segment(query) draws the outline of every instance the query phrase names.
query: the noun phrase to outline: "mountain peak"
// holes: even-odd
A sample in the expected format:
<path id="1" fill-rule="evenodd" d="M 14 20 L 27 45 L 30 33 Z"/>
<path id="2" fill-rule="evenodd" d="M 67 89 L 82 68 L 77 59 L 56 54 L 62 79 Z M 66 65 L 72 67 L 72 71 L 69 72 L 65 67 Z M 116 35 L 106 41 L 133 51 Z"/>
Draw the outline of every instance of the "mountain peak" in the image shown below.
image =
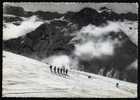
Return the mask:
<path id="1" fill-rule="evenodd" d="M 82 11 L 81 9 L 79 13 L 87 14 L 90 13 L 99 13 L 94 9 L 89 7 L 85 7 L 87 8 L 83 8 Z"/>

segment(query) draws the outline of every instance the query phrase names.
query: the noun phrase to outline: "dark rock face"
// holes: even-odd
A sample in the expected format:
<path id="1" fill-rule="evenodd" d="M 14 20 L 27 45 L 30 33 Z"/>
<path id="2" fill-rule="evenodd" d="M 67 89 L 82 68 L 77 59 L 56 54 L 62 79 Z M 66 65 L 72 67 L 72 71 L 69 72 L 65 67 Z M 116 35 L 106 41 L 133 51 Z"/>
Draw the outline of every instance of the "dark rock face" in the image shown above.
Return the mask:
<path id="1" fill-rule="evenodd" d="M 40 58 L 47 57 L 53 54 L 56 54 L 60 52 L 68 54 L 73 50 L 74 46 L 72 44 L 68 44 L 69 42 L 72 38 L 72 36 L 65 36 L 63 31 L 62 33 L 59 28 L 57 30 L 55 26 L 59 23 L 52 23 L 50 24 L 43 24 L 35 30 L 33 32 L 29 33 L 24 37 L 20 37 L 16 39 L 14 39 L 8 40 L 3 42 L 3 47 L 4 49 L 13 51 L 17 53 L 28 55 L 33 54 L 39 56 Z M 61 25 L 63 26 L 62 23 Z"/>
<path id="2" fill-rule="evenodd" d="M 127 81 L 132 82 L 133 82 L 137 83 L 138 81 L 138 71 L 136 69 L 132 69 L 130 70 L 126 70 L 124 73 L 127 80 Z"/>
<path id="3" fill-rule="evenodd" d="M 38 11 L 36 12 L 32 15 L 36 15 L 40 18 L 44 20 L 50 20 L 55 18 L 59 18 L 63 16 L 63 14 L 60 14 L 56 12 L 48 12 Z"/>
<path id="4" fill-rule="evenodd" d="M 106 58 L 94 58 L 90 60 L 86 61 L 81 59 L 79 64 L 84 66 L 84 71 L 85 71 L 98 74 L 101 69 L 105 70 L 103 72 L 104 77 L 105 76 L 107 76 L 107 73 L 110 72 L 111 72 L 110 78 L 111 77 L 117 78 L 113 76 L 116 74 L 114 73 L 119 72 L 116 77 L 122 80 L 126 79 L 127 80 L 133 82 L 137 82 L 137 77 L 136 79 L 137 74 L 135 73 L 137 73 L 135 69 L 132 69 L 132 72 L 130 78 L 129 75 L 131 74 L 126 74 L 131 72 L 131 70 L 126 70 L 129 65 L 137 59 L 138 55 L 137 47 L 134 43 L 130 41 L 128 37 L 122 32 L 120 32 L 120 36 L 121 35 L 123 36 L 122 40 L 119 41 L 123 44 L 119 47 L 117 47 L 115 48 L 113 56 L 107 57 L 106 55 Z M 111 36 L 117 38 L 119 37 L 113 36 Z M 131 77 L 136 77 L 134 78 Z M 112 73 L 111 71 L 112 69 Z M 133 72 L 133 76 L 132 74 Z"/>
<path id="5" fill-rule="evenodd" d="M 68 12 L 65 14 L 60 14 L 56 12 L 52 13 L 53 12 L 45 12 L 41 11 L 33 12 L 25 12 L 23 8 L 17 7 L 7 7 L 5 11 L 3 11 L 7 14 L 12 14 L 18 17 L 9 18 L 11 17 L 4 17 L 4 22 L 9 22 L 22 21 L 21 16 L 24 17 L 29 17 L 33 15 L 37 15 L 40 19 L 47 20 L 51 20 L 55 18 L 59 18 L 63 16 L 65 20 L 54 20 L 49 23 L 45 23 L 41 25 L 35 30 L 29 33 L 28 33 L 24 36 L 19 37 L 15 39 L 11 39 L 6 41 L 3 41 L 3 49 L 6 50 L 23 55 L 30 57 L 34 55 L 35 56 L 39 57 L 41 59 L 48 57 L 54 54 L 62 53 L 64 54 L 71 55 L 71 54 L 74 49 L 74 44 L 69 44 L 70 40 L 75 36 L 70 35 L 75 31 L 76 31 L 89 24 L 93 24 L 94 25 L 99 26 L 105 23 L 110 20 L 111 21 L 118 21 L 118 20 L 122 21 L 125 19 L 135 21 L 137 20 L 137 14 L 130 13 L 122 14 L 118 14 L 112 11 L 108 11 L 107 7 L 100 10 L 104 10 L 100 13 L 98 12 L 94 9 L 89 8 L 85 8 L 78 12 Z M 128 81 L 133 82 L 137 82 L 137 70 L 126 70 L 126 67 L 136 60 L 138 55 L 137 52 L 137 46 L 131 42 L 129 38 L 123 33 L 120 34 L 124 37 L 121 41 L 122 42 L 122 46 L 117 48 L 115 48 L 115 53 L 112 57 L 108 57 L 105 59 L 92 59 L 89 61 L 84 61 L 80 59 L 79 63 L 81 64 L 78 66 L 84 66 L 83 70 L 89 72 L 98 74 L 98 73 L 100 69 L 104 69 L 103 75 L 106 76 L 107 72 L 111 70 L 113 67 L 112 78 L 116 71 L 117 71 L 119 75 L 120 76 L 116 77 L 123 80 L 125 77 Z M 115 37 L 117 36 L 113 36 L 111 37 Z"/>
<path id="6" fill-rule="evenodd" d="M 72 16 L 72 21 L 75 23 L 77 23 L 81 26 L 85 26 L 89 24 L 98 25 L 102 25 L 100 24 L 105 22 L 104 21 L 101 17 L 101 15 L 95 10 L 90 8 L 86 8 L 84 9 L 83 9 L 79 12 L 74 14 L 73 18 Z"/>
<path id="7" fill-rule="evenodd" d="M 11 22 L 20 21 L 24 21 L 19 17 L 9 17 L 5 16 L 7 17 L 3 17 L 3 20 L 6 22 Z"/>
<path id="8" fill-rule="evenodd" d="M 100 13 L 95 10 L 96 9 L 89 8 L 85 8 L 80 11 L 76 13 L 72 12 L 69 12 L 65 14 L 65 18 L 73 22 L 74 23 L 78 24 L 80 27 L 85 26 L 89 24 L 92 24 L 98 26 L 102 24 L 103 23 L 105 23 L 110 20 L 111 21 L 123 21 L 125 19 L 129 20 L 136 21 L 138 16 L 136 15 L 138 14 L 131 13 L 129 12 L 124 14 L 122 13 L 123 14 L 118 14 L 112 11 L 108 11 L 107 7 L 106 9 L 105 7 L 104 10 Z"/>

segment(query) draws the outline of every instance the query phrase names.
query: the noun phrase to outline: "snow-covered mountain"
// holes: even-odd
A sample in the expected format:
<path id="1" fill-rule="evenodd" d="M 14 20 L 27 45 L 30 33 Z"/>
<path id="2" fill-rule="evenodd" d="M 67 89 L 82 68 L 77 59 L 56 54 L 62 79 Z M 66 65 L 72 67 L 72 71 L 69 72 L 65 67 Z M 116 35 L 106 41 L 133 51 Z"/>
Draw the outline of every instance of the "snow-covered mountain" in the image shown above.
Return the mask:
<path id="1" fill-rule="evenodd" d="M 68 12 L 64 14 L 60 14 L 56 12 L 50 12 L 40 11 L 32 12 L 24 11 L 24 9 L 17 7 L 7 6 L 4 11 L 3 22 L 3 49 L 14 53 L 22 55 L 42 61 L 49 62 L 44 60 L 55 56 L 56 57 L 60 55 L 65 55 L 72 60 L 71 64 L 75 63 L 76 67 L 73 68 L 89 72 L 115 78 L 132 82 L 137 82 L 137 63 L 137 58 L 138 54 L 137 52 L 138 42 L 137 44 L 138 38 L 138 29 L 137 14 L 131 13 L 123 13 L 119 14 L 105 7 L 103 7 L 98 11 L 94 9 L 90 8 L 84 8 L 77 12 Z"/>
<path id="2" fill-rule="evenodd" d="M 49 65 L 30 58 L 9 52 L 5 51 L 3 51 L 3 71 L 2 92 L 2 96 L 5 97 L 86 97 L 91 98 L 89 97 L 108 98 L 136 98 L 137 96 L 137 84 L 132 83 L 114 79 L 105 77 L 98 75 L 70 69 L 68 73 L 69 76 L 64 76 L 52 73 L 49 68 Z M 119 83 L 119 87 L 117 88 L 115 83 Z M 88 76 L 92 76 L 89 79 Z"/>

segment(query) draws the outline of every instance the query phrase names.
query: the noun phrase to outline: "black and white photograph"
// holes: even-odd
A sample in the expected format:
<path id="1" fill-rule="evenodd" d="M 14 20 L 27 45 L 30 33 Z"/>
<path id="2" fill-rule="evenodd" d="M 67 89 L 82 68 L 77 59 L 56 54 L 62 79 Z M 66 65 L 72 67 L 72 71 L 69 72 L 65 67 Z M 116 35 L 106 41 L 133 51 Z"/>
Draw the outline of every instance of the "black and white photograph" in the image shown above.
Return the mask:
<path id="1" fill-rule="evenodd" d="M 2 97 L 22 97 L 61 98 L 137 98 L 138 96 L 138 22 L 138 2 L 133 3 L 109 2 L 35 2 L 2 2 L 3 9 L 2 48 Z"/>

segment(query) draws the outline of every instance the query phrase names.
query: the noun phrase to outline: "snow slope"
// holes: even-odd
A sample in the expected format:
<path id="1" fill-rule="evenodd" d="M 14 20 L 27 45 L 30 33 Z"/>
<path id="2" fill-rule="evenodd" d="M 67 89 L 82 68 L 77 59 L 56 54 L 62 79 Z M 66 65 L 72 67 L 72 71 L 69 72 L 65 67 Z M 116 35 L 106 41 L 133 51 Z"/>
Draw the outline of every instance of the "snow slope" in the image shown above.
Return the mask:
<path id="1" fill-rule="evenodd" d="M 126 82 L 97 75 L 89 73 L 73 70 L 71 69 L 69 72 L 69 76 L 64 76 L 55 74 L 50 72 L 50 70 L 47 64 L 19 55 L 5 51 L 3 51 L 3 69 L 2 92 L 2 96 L 5 97 L 90 97 L 109 98 L 113 98 L 130 97 L 134 98 L 137 97 L 137 84 L 129 83 L 131 82 Z M 120 86 L 119 89 L 115 87 L 116 82 L 119 82 Z M 91 78 L 86 77 L 91 74 Z"/>

